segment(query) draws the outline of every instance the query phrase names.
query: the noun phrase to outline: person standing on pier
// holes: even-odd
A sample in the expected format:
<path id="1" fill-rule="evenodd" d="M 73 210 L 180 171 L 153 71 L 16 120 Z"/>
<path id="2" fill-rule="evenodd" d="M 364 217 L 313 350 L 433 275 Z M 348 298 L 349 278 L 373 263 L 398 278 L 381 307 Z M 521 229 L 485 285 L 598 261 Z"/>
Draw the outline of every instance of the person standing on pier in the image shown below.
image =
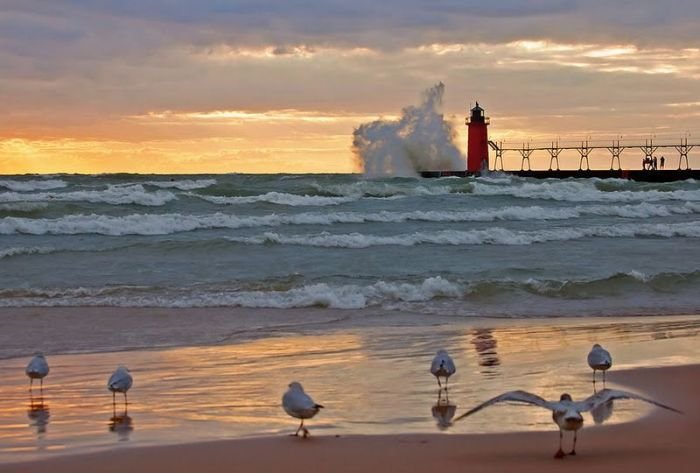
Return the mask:
<path id="1" fill-rule="evenodd" d="M 660 165 L 661 169 L 664 169 L 665 161 L 665 157 L 663 156 L 661 156 L 660 161 Z"/>
<path id="2" fill-rule="evenodd" d="M 654 156 L 653 159 L 653 170 L 657 170 L 658 166 L 658 161 L 656 156 Z"/>

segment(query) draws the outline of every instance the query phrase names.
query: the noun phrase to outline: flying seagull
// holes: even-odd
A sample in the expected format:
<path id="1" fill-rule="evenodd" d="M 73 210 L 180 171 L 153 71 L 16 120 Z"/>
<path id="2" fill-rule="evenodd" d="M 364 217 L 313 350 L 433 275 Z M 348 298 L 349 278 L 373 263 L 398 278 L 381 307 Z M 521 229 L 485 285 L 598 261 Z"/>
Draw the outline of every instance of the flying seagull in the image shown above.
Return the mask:
<path id="1" fill-rule="evenodd" d="M 127 396 L 127 392 L 131 387 L 133 383 L 133 379 L 128 368 L 126 366 L 120 365 L 110 377 L 107 384 L 108 389 L 113 393 L 113 405 L 115 402 L 115 396 L 118 391 L 124 394 L 124 399 L 125 407 L 128 403 Z"/>
<path id="2" fill-rule="evenodd" d="M 304 392 L 302 385 L 298 382 L 293 382 L 288 385 L 289 389 L 284 394 L 282 398 L 282 406 L 286 413 L 294 418 L 301 419 L 301 424 L 293 436 L 298 436 L 300 431 L 303 431 L 303 438 L 307 438 L 309 434 L 308 430 L 304 426 L 304 420 L 309 419 L 315 416 L 323 406 L 315 403 L 309 395 Z"/>
<path id="3" fill-rule="evenodd" d="M 32 359 L 27 366 L 25 371 L 27 375 L 30 379 L 30 392 L 33 385 L 33 379 L 40 379 L 40 384 L 42 390 L 43 388 L 43 378 L 47 376 L 49 372 L 49 367 L 47 361 L 42 353 L 37 353 Z"/>
<path id="4" fill-rule="evenodd" d="M 597 369 L 603 372 L 603 382 L 605 382 L 605 373 L 612 365 L 612 358 L 609 352 L 603 348 L 598 344 L 594 344 L 587 357 L 587 361 L 593 372 L 593 381 L 595 384 L 595 376 Z"/>
<path id="5" fill-rule="evenodd" d="M 560 439 L 559 448 L 554 457 L 559 459 L 565 456 L 562 447 L 563 431 L 574 431 L 573 447 L 568 455 L 575 455 L 577 432 L 583 425 L 582 412 L 590 411 L 600 405 L 616 399 L 631 399 L 644 401 L 680 414 L 679 410 L 633 393 L 619 390 L 604 389 L 582 401 L 573 401 L 572 397 L 566 393 L 562 394 L 559 401 L 548 401 L 534 394 L 522 390 L 507 392 L 491 399 L 479 405 L 457 418 L 454 422 L 473 414 L 488 406 L 501 402 L 512 402 L 528 404 L 551 410 L 553 414 L 553 420 L 560 429 Z"/>
<path id="6" fill-rule="evenodd" d="M 445 377 L 445 387 L 446 389 L 449 377 L 457 371 L 453 360 L 448 354 L 446 350 L 440 349 L 432 360 L 430 371 L 437 379 L 440 388 L 442 388 L 440 377 Z"/>

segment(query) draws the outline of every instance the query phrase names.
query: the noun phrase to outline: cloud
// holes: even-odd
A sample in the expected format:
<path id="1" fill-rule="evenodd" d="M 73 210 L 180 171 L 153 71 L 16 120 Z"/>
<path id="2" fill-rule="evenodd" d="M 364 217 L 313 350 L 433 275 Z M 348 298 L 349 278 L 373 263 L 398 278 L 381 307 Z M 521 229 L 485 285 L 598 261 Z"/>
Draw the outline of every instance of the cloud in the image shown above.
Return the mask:
<path id="1" fill-rule="evenodd" d="M 417 92 L 441 80 L 448 85 L 444 101 L 445 118 L 457 124 L 459 134 L 470 101 L 479 100 L 493 117 L 492 132 L 506 137 L 543 136 L 618 128 L 639 133 L 662 126 L 680 129 L 700 129 L 696 106 L 670 106 L 697 102 L 700 82 L 700 4 L 695 0 L 654 1 L 650 0 L 553 0 L 485 2 L 481 0 L 340 1 L 336 0 L 197 0 L 66 0 L 59 2 L 36 0 L 2 0 L 0 10 L 0 138 L 45 139 L 145 140 L 175 136 L 165 122 L 176 122 L 177 134 L 190 139 L 228 138 L 252 123 L 273 128 L 276 133 L 292 133 L 302 125 L 304 137 L 346 133 L 349 153 L 352 129 L 381 115 L 394 114 L 413 100 Z M 307 124 L 334 116 L 332 129 L 309 130 Z"/>

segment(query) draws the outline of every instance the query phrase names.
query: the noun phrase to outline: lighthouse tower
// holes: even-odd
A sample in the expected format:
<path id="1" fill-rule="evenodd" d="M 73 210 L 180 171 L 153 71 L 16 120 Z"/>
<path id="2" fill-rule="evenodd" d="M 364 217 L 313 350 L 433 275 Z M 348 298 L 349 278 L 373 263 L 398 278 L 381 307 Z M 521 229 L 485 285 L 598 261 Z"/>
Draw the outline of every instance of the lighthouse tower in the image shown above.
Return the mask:
<path id="1" fill-rule="evenodd" d="M 485 116 L 484 109 L 479 106 L 477 101 L 476 106 L 471 109 L 471 115 L 466 120 L 466 124 L 468 128 L 467 159 L 467 171 L 476 173 L 489 169 L 489 151 L 487 126 L 489 125 L 489 118 Z"/>

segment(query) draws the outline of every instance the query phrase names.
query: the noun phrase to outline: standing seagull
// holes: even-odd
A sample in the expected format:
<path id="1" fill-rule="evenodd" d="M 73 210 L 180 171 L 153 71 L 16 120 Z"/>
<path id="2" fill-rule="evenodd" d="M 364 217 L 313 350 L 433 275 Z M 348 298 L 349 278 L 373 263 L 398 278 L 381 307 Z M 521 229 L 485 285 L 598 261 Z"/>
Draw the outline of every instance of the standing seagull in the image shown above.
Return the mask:
<path id="1" fill-rule="evenodd" d="M 37 353 L 32 359 L 27 366 L 25 371 L 27 375 L 30 379 L 30 392 L 33 385 L 33 379 L 39 379 L 41 388 L 43 391 L 43 378 L 47 376 L 49 372 L 49 367 L 47 361 L 42 353 Z"/>
<path id="2" fill-rule="evenodd" d="M 307 438 L 309 434 L 308 430 L 304 426 L 304 419 L 309 419 L 315 416 L 323 406 L 314 402 L 310 396 L 305 393 L 301 384 L 297 382 L 293 382 L 288 385 L 289 389 L 284 394 L 282 398 L 282 406 L 287 414 L 295 418 L 301 419 L 301 424 L 293 436 L 298 436 L 299 432 L 303 430 L 303 438 Z"/>
<path id="3" fill-rule="evenodd" d="M 109 378 L 107 385 L 108 389 L 113 393 L 113 406 L 115 403 L 115 396 L 116 392 L 120 392 L 124 394 L 124 399 L 125 407 L 128 403 L 127 396 L 127 392 L 131 387 L 133 383 L 133 379 L 128 368 L 126 366 L 120 365 Z"/>
<path id="4" fill-rule="evenodd" d="M 680 414 L 682 412 L 653 400 L 631 393 L 619 390 L 604 389 L 582 401 L 573 401 L 570 395 L 566 393 L 562 394 L 559 401 L 548 401 L 534 394 L 521 390 L 508 392 L 493 398 L 479 405 L 457 418 L 455 422 L 493 404 L 508 401 L 529 404 L 545 408 L 553 412 L 553 420 L 560 429 L 560 441 L 559 448 L 554 457 L 561 460 L 565 455 L 562 448 L 563 431 L 574 431 L 573 447 L 568 455 L 576 455 L 575 450 L 578 430 L 583 426 L 582 412 L 586 412 L 615 399 L 632 399 L 644 401 Z"/>
<path id="5" fill-rule="evenodd" d="M 440 378 L 441 376 L 445 378 L 445 389 L 447 389 L 448 378 L 456 372 L 456 368 L 453 360 L 448 354 L 446 350 L 442 349 L 437 352 L 437 353 L 433 359 L 431 366 L 430 371 L 437 379 L 440 388 L 442 388 Z"/>
<path id="6" fill-rule="evenodd" d="M 595 378 L 596 370 L 602 371 L 603 375 L 603 382 L 605 382 L 605 373 L 612 365 L 612 359 L 610 353 L 598 344 L 594 344 L 587 357 L 587 361 L 593 372 L 593 381 L 595 384 Z"/>

